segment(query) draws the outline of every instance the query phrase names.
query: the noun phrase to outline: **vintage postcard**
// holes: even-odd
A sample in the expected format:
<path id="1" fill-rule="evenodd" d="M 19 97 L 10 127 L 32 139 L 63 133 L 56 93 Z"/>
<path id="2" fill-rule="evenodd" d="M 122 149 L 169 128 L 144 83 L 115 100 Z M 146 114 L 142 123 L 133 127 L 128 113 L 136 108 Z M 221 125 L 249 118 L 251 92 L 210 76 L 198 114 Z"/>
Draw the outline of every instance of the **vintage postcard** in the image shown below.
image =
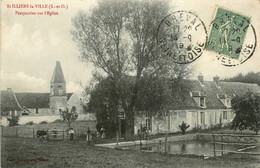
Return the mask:
<path id="1" fill-rule="evenodd" d="M 83 168 L 119 167 L 117 168 L 152 167 L 200 168 L 205 167 L 222 168 L 259 167 L 260 153 L 260 48 L 258 43 L 260 36 L 260 0 L 245 0 L 136 0 L 1 0 L 1 41 L 0 74 L 1 138 L 1 167 L 6 168 Z"/>

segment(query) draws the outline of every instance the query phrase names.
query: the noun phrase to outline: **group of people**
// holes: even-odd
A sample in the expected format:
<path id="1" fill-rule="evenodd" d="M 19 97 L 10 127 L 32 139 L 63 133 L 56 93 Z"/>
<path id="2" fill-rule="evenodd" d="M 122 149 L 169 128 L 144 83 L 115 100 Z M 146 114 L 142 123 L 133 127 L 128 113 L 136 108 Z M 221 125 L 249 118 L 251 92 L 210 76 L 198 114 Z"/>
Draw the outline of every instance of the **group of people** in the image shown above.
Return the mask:
<path id="1" fill-rule="evenodd" d="M 147 139 L 149 135 L 149 131 L 146 126 L 147 125 L 141 125 L 141 127 L 142 128 L 138 129 L 138 133 L 139 137 L 143 139 Z"/>
<path id="2" fill-rule="evenodd" d="M 86 140 L 89 144 L 90 142 L 90 140 L 91 142 L 93 138 L 92 137 L 92 133 L 89 127 L 87 129 L 86 136 Z M 106 138 L 105 130 L 103 126 L 102 127 L 100 130 L 100 132 L 97 132 L 97 137 Z M 70 140 L 71 141 L 75 140 L 74 139 L 74 136 L 75 132 L 73 128 L 70 128 L 68 134 L 69 132 Z"/>

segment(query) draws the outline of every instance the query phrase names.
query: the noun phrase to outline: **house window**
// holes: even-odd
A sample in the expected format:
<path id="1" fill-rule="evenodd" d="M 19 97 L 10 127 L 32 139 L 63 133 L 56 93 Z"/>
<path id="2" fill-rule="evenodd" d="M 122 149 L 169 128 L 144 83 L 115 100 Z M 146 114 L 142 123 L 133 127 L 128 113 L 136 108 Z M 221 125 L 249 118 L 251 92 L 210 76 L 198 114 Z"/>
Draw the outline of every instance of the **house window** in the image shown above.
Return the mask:
<path id="1" fill-rule="evenodd" d="M 205 107 L 205 99 L 206 98 L 202 97 L 200 99 L 200 107 Z"/>
<path id="2" fill-rule="evenodd" d="M 38 114 L 38 108 L 36 108 L 36 114 Z"/>
<path id="3" fill-rule="evenodd" d="M 150 118 L 146 118 L 146 126 L 147 130 L 151 130 L 150 131 L 152 130 L 151 125 L 151 119 Z"/>
<path id="4" fill-rule="evenodd" d="M 200 119 L 201 123 L 201 124 L 205 124 L 205 112 L 200 112 L 200 117 L 201 121 Z"/>
<path id="5" fill-rule="evenodd" d="M 226 100 L 227 102 L 227 106 L 231 106 L 231 102 L 230 98 L 227 98 Z"/>
<path id="6" fill-rule="evenodd" d="M 223 120 L 227 120 L 227 111 L 223 111 Z"/>

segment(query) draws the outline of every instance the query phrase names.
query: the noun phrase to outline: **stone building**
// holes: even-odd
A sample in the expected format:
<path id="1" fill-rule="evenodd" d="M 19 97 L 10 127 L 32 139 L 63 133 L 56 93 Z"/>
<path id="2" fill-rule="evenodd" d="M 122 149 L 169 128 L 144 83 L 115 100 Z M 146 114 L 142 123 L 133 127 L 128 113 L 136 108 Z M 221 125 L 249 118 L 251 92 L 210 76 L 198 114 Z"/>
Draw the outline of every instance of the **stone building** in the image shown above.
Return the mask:
<path id="1" fill-rule="evenodd" d="M 57 61 L 56 64 L 56 66 L 54 70 L 52 78 L 50 82 L 50 107 L 51 111 L 55 114 L 59 114 L 59 111 L 64 110 L 67 108 L 67 102 L 68 100 L 66 90 L 66 83 L 61 66 L 59 61 Z"/>
<path id="2" fill-rule="evenodd" d="M 80 98 L 74 93 L 66 93 L 66 83 L 60 62 L 57 61 L 50 84 L 50 93 L 39 93 L 19 92 L 15 92 L 10 88 L 1 92 L 1 112 L 2 116 L 6 116 L 11 114 L 15 114 L 35 116 L 44 116 L 59 115 L 59 110 L 65 110 L 66 108 L 70 109 L 75 106 L 79 114 L 83 113 L 83 109 L 80 102 Z"/>
<path id="3" fill-rule="evenodd" d="M 190 85 L 186 93 L 183 92 L 182 99 L 176 99 L 169 108 L 169 110 L 166 110 L 162 116 L 149 116 L 149 111 L 139 111 L 135 113 L 135 133 L 136 135 L 141 126 L 146 126 L 151 133 L 166 132 L 176 132 L 180 131 L 179 126 L 183 121 L 191 126 L 187 130 L 190 130 L 195 128 L 204 129 L 213 127 L 219 124 L 223 125 L 227 124 L 231 122 L 236 115 L 232 112 L 231 99 L 237 95 L 242 95 L 248 92 L 260 93 L 260 88 L 257 84 L 253 84 L 237 82 L 226 82 L 220 81 L 220 77 L 214 77 L 212 81 L 205 81 L 203 76 L 199 75 L 197 80 L 189 80 L 185 81 Z"/>

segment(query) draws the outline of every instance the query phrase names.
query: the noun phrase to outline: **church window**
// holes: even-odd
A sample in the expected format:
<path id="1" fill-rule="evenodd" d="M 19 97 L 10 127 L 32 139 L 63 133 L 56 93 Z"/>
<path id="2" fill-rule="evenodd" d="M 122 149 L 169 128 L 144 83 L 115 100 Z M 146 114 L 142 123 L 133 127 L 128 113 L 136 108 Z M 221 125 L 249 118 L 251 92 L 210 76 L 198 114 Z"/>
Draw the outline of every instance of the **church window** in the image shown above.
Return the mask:
<path id="1" fill-rule="evenodd" d="M 59 95 L 62 95 L 63 93 L 63 89 L 61 88 L 59 88 Z"/>

